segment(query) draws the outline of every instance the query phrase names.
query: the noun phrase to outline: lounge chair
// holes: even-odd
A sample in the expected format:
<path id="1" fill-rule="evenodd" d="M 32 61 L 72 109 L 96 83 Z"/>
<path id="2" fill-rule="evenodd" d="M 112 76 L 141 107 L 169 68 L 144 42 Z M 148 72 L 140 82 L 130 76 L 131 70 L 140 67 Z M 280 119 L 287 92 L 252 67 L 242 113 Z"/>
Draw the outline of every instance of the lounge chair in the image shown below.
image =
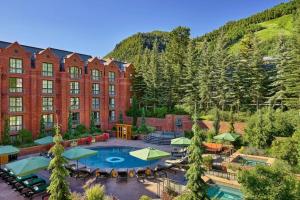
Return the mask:
<path id="1" fill-rule="evenodd" d="M 40 194 L 41 194 L 47 191 L 47 186 L 48 188 L 49 184 L 43 184 L 39 185 L 36 185 L 30 188 L 29 189 L 29 190 L 22 194 L 27 198 L 32 199 L 35 195 Z"/>
<path id="2" fill-rule="evenodd" d="M 136 171 L 135 175 L 136 174 L 137 181 L 143 180 L 142 181 L 144 182 L 145 177 L 146 179 L 146 169 L 142 168 L 137 170 Z"/>
<path id="3" fill-rule="evenodd" d="M 188 164 L 188 158 L 187 156 L 180 159 L 170 160 L 165 160 L 166 163 L 171 164 L 175 167 L 183 168 L 184 166 Z"/>
<path id="4" fill-rule="evenodd" d="M 127 181 L 128 179 L 128 169 L 119 169 L 118 171 L 117 182 L 123 181 Z"/>
<path id="5" fill-rule="evenodd" d="M 77 170 L 77 174 L 76 178 L 81 178 L 85 179 L 93 176 L 98 169 L 94 169 L 83 167 L 85 168 L 80 168 Z"/>
<path id="6" fill-rule="evenodd" d="M 33 178 L 35 179 L 31 179 L 23 181 L 19 187 L 18 185 L 15 189 L 20 192 L 23 193 L 23 189 L 32 187 L 32 186 L 40 184 L 44 184 L 47 182 L 44 179 L 40 178 Z"/>
<path id="7" fill-rule="evenodd" d="M 16 184 L 19 184 L 17 183 L 21 184 L 21 182 L 32 179 L 37 178 L 37 176 L 32 174 L 29 175 L 21 177 L 19 176 L 17 176 L 15 180 L 10 182 L 9 184 L 12 185 L 13 188 Z"/>
<path id="8" fill-rule="evenodd" d="M 67 164 L 66 166 L 65 164 L 65 168 L 69 171 L 71 177 L 75 176 L 76 174 L 76 169 L 77 171 L 76 164 Z"/>
<path id="9" fill-rule="evenodd" d="M 95 172 L 96 176 L 96 181 L 101 180 L 105 180 L 110 177 L 110 175 L 111 171 L 107 171 L 106 169 L 106 171 L 100 170 L 99 169 Z"/>
<path id="10" fill-rule="evenodd" d="M 173 157 L 177 157 L 175 158 L 179 157 L 183 157 L 186 156 L 187 152 L 187 150 L 185 149 L 179 149 L 179 150 L 175 148 L 172 152 L 171 150 L 171 156 Z"/>

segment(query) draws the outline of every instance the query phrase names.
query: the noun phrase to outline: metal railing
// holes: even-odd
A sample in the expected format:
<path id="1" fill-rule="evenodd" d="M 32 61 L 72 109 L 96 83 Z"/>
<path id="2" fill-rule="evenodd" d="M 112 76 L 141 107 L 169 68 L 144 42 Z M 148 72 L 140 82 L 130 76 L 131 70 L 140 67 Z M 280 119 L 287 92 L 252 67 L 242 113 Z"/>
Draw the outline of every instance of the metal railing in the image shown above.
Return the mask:
<path id="1" fill-rule="evenodd" d="M 204 173 L 215 176 L 222 178 L 224 178 L 230 180 L 237 180 L 237 174 L 233 173 L 227 172 L 216 170 L 208 170 Z"/>

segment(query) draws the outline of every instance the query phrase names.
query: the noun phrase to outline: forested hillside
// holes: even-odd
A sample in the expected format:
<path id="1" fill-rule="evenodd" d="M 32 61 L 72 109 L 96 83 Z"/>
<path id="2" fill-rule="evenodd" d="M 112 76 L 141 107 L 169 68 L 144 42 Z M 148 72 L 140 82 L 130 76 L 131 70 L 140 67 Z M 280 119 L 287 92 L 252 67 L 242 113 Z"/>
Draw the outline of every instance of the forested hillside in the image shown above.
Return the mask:
<path id="1" fill-rule="evenodd" d="M 223 110 L 233 109 L 237 111 L 244 110 L 255 110 L 265 105 L 271 105 L 284 108 L 299 107 L 300 89 L 300 43 L 299 34 L 300 30 L 299 5 L 299 1 L 295 0 L 288 3 L 281 4 L 272 8 L 242 20 L 230 22 L 216 30 L 191 40 L 190 29 L 186 27 L 178 27 L 169 33 L 163 32 L 139 33 L 132 36 L 119 43 L 113 51 L 108 56 L 134 63 L 136 70 L 134 78 L 134 90 L 136 99 L 140 105 L 156 109 L 164 107 L 171 111 L 179 104 L 190 110 L 196 105 L 206 111 L 214 107 L 218 107 Z"/>

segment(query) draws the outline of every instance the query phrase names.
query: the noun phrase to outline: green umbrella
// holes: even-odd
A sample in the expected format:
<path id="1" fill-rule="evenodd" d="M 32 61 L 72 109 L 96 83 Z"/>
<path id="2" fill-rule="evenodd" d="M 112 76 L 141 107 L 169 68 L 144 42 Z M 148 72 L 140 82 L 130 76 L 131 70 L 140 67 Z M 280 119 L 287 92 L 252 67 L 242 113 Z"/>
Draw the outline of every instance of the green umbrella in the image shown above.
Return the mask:
<path id="1" fill-rule="evenodd" d="M 228 141 L 233 142 L 238 138 L 240 137 L 240 135 L 233 133 L 225 133 L 215 136 L 214 137 L 215 140 L 224 140 Z"/>
<path id="2" fill-rule="evenodd" d="M 11 145 L 7 145 L 5 146 L 0 146 L 0 156 L 5 155 L 11 155 L 19 153 L 20 150 L 17 148 Z"/>
<path id="3" fill-rule="evenodd" d="M 34 141 L 34 143 L 39 145 L 52 144 L 53 142 L 53 137 L 51 136 L 47 136 L 42 138 L 41 138 Z"/>
<path id="4" fill-rule="evenodd" d="M 47 168 L 51 160 L 41 156 L 37 156 L 35 157 L 31 157 L 13 162 L 5 165 L 6 167 L 7 168 L 11 170 L 16 176 L 25 176 L 30 174 L 35 173 L 39 171 Z"/>
<path id="5" fill-rule="evenodd" d="M 147 147 L 149 148 L 146 148 L 130 152 L 130 155 L 140 159 L 148 161 L 151 160 L 155 160 L 170 156 L 170 153 L 155 149 L 156 148 Z"/>
<path id="6" fill-rule="evenodd" d="M 79 160 L 79 159 L 95 155 L 97 154 L 97 151 L 92 150 L 78 147 L 79 148 L 73 148 L 68 150 L 63 153 L 63 156 L 69 160 Z"/>
<path id="7" fill-rule="evenodd" d="M 187 138 L 183 137 L 179 137 L 179 138 L 172 139 L 171 141 L 171 145 L 182 146 L 189 146 L 191 144 L 191 140 Z"/>

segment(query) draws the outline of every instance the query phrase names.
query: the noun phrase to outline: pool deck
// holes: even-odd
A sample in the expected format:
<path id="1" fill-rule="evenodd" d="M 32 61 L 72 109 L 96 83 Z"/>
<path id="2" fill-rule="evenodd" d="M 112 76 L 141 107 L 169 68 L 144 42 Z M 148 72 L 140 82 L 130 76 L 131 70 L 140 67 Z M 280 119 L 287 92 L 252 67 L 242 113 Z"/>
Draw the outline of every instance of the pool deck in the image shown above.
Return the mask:
<path id="1" fill-rule="evenodd" d="M 157 193 L 157 187 L 158 183 L 154 180 L 147 180 L 144 182 L 139 182 L 134 178 L 128 178 L 128 182 L 117 182 L 115 178 L 110 178 L 105 181 L 99 182 L 101 184 L 105 186 L 107 196 L 108 195 L 113 195 L 120 200 L 138 200 L 141 195 L 146 195 L 152 198 L 158 198 Z M 106 142 L 100 142 L 85 146 L 81 147 L 100 147 L 121 146 L 125 146 L 141 148 L 150 147 L 156 148 L 161 150 L 170 152 L 174 148 L 169 145 L 157 145 L 146 143 L 140 140 L 126 140 L 116 139 L 112 138 Z M 0 179 L 0 199 L 7 200 L 23 200 L 24 198 L 18 193 L 11 189 L 12 188 Z M 77 179 L 69 177 L 68 181 L 70 184 L 70 188 L 72 192 L 83 192 L 82 186 L 84 185 L 87 180 Z M 177 173 L 168 173 L 169 177 L 179 182 L 183 182 L 185 181 L 183 172 L 179 172 Z M 50 175 L 48 171 L 44 170 L 36 174 L 48 180 Z M 33 199 L 36 200 L 41 200 L 41 195 Z M 34 155 L 24 156 L 27 157 Z M 23 156 L 18 159 L 24 158 Z"/>

